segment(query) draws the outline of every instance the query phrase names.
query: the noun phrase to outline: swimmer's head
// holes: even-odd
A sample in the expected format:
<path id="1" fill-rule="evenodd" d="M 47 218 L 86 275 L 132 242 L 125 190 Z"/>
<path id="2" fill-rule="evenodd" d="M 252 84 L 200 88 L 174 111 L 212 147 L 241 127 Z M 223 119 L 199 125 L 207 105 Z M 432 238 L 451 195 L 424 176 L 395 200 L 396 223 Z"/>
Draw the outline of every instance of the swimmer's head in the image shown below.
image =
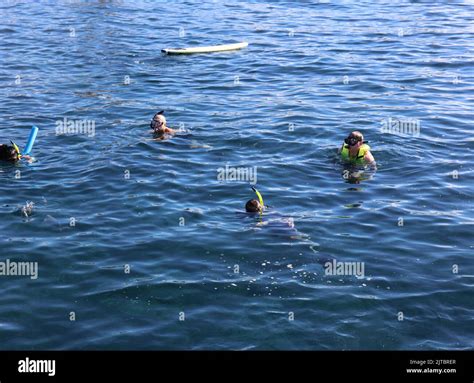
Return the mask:
<path id="1" fill-rule="evenodd" d="M 361 144 L 364 142 L 364 138 L 362 133 L 358 131 L 354 131 L 349 134 L 349 136 L 345 139 L 345 143 L 351 147 L 363 145 Z"/>
<path id="2" fill-rule="evenodd" d="M 254 199 L 252 199 L 247 202 L 245 207 L 246 211 L 246 212 L 253 213 L 261 212 L 263 211 L 263 207 L 260 203 L 260 202 Z"/>
<path id="3" fill-rule="evenodd" d="M 4 145 L 0 145 L 0 160 L 4 161 L 15 162 L 19 160 L 20 159 L 20 155 L 17 150 L 14 146 Z"/>
<path id="4" fill-rule="evenodd" d="M 166 119 L 164 115 L 163 116 L 164 111 L 159 111 L 161 112 L 156 113 L 153 118 L 150 124 L 151 130 L 152 128 L 155 133 L 164 133 L 166 128 Z"/>

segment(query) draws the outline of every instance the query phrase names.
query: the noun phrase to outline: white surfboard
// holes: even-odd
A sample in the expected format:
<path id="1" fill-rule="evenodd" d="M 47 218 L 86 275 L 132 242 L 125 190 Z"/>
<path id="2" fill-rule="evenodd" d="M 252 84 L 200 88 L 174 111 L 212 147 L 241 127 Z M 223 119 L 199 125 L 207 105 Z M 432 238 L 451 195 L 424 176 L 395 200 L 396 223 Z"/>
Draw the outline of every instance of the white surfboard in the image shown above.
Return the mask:
<path id="1" fill-rule="evenodd" d="M 248 47 L 248 42 L 242 42 L 240 43 L 230 44 L 210 46 L 206 46 L 187 48 L 168 48 L 162 49 L 163 53 L 172 55 L 185 54 L 206 53 L 226 51 L 236 50 Z"/>

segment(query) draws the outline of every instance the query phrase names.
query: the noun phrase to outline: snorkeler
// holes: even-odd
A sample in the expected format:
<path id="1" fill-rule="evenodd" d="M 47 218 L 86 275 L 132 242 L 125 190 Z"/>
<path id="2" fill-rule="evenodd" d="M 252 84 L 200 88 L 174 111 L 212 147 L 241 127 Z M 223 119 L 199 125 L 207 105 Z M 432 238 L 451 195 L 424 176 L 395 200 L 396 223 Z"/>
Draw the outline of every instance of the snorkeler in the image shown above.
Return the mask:
<path id="1" fill-rule="evenodd" d="M 30 133 L 26 146 L 22 154 L 17 144 L 10 140 L 11 145 L 4 144 L 0 144 L 0 161 L 14 162 L 15 163 L 22 159 L 32 162 L 34 158 L 30 156 L 34 144 L 39 130 L 36 126 L 33 126 Z"/>
<path id="2" fill-rule="evenodd" d="M 17 162 L 21 159 L 23 158 L 28 160 L 32 158 L 31 157 L 26 155 L 22 155 L 19 148 L 15 143 L 11 141 L 11 145 L 1 144 L 0 145 L 0 160 L 2 161 L 13 162 Z"/>
<path id="3" fill-rule="evenodd" d="M 257 194 L 258 200 L 254 199 L 248 200 L 245 206 L 246 212 L 251 213 L 263 213 L 265 207 L 262 196 L 261 195 L 258 190 L 254 187 L 252 187 L 252 190 Z"/>
<path id="4" fill-rule="evenodd" d="M 255 228 L 260 229 L 265 227 L 273 233 L 271 234 L 288 237 L 292 239 L 304 239 L 306 236 L 295 229 L 294 218 L 281 215 L 280 213 L 271 210 L 269 206 L 264 204 L 263 198 L 260 192 L 256 188 L 252 186 L 252 190 L 256 193 L 257 199 L 248 200 L 245 206 L 246 213 L 251 213 L 254 217 L 258 212 L 257 221 Z"/>
<path id="5" fill-rule="evenodd" d="M 284 216 L 277 212 L 271 211 L 271 207 L 264 204 L 263 198 L 261 194 L 256 188 L 252 186 L 252 190 L 256 193 L 258 199 L 252 199 L 248 201 L 245 206 L 246 213 L 253 213 L 251 217 L 253 222 L 253 218 L 257 218 L 258 223 L 252 223 L 252 230 L 265 230 L 266 235 L 270 235 L 274 238 L 282 238 L 286 241 L 291 240 L 291 246 L 301 246 L 301 251 L 298 256 L 295 256 L 293 262 L 298 262 L 306 248 L 310 249 L 312 253 L 310 253 L 314 262 L 324 265 L 328 262 L 333 262 L 334 256 L 319 254 L 319 244 L 311 240 L 310 236 L 299 231 L 295 226 L 294 218 L 290 217 Z M 258 216 L 254 215 L 259 212 Z"/>
<path id="6" fill-rule="evenodd" d="M 339 150 L 339 152 L 343 161 L 348 162 L 355 164 L 360 165 L 370 164 L 375 165 L 375 160 L 373 156 L 370 151 L 370 146 L 366 142 L 361 132 L 357 131 L 352 131 L 349 135 L 344 141 L 343 145 Z"/>
<path id="7" fill-rule="evenodd" d="M 167 123 L 166 119 L 164 115 L 164 111 L 159 111 L 161 112 L 156 113 L 151 121 L 150 126 L 153 131 L 154 134 L 158 136 L 163 136 L 166 134 L 174 134 L 175 130 L 168 127 L 167 127 L 166 123 Z"/>

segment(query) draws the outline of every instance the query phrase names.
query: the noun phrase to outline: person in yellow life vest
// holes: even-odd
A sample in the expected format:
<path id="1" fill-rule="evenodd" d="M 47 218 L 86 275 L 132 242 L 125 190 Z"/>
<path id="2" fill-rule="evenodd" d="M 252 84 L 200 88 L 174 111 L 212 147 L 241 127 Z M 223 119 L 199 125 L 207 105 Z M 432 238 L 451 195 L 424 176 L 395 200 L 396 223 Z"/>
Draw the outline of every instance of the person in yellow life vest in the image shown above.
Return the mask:
<path id="1" fill-rule="evenodd" d="M 358 131 L 352 131 L 349 135 L 344 141 L 343 145 L 339 150 L 339 152 L 343 161 L 348 162 L 359 165 L 371 164 L 375 164 L 375 160 L 373 156 L 370 151 L 370 147 L 364 140 L 362 133 Z"/>

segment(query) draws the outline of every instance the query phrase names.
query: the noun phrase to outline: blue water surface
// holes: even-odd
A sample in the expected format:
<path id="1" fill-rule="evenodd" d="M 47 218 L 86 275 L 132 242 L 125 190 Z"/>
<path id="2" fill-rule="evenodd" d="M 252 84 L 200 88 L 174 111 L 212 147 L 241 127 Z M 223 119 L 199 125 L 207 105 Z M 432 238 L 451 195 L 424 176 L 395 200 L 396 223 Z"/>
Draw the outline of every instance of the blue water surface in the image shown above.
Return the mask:
<path id="1" fill-rule="evenodd" d="M 41 128 L 33 152 L 35 163 L 0 164 L 0 260 L 38 262 L 38 278 L 0 275 L 0 349 L 304 349 L 327 350 L 472 349 L 474 340 L 473 163 L 474 2 L 376 1 L 90 1 L 2 1 L 0 7 L 0 143 L 15 141 L 23 145 L 33 124 Z M 377 170 L 364 177 L 347 177 L 334 152 L 351 130 L 362 130 L 377 161 Z M 161 48 L 223 44 L 247 40 L 249 47 L 239 51 L 187 56 L 164 56 Z M 166 140 L 154 140 L 149 130 L 150 117 L 161 109 L 178 134 Z M 325 275 L 324 261 L 331 260 L 364 264 L 364 275 Z M 270 207 L 264 216 L 242 214 L 246 200 L 254 197 L 253 180 Z M 256 179 L 218 179 L 219 168 L 256 169 Z M 382 129 L 388 120 L 416 122 L 419 131 L 400 132 Z M 94 129 L 58 134 L 63 120 L 88 124 Z M 20 211 L 29 200 L 35 205 L 28 217 Z"/>

